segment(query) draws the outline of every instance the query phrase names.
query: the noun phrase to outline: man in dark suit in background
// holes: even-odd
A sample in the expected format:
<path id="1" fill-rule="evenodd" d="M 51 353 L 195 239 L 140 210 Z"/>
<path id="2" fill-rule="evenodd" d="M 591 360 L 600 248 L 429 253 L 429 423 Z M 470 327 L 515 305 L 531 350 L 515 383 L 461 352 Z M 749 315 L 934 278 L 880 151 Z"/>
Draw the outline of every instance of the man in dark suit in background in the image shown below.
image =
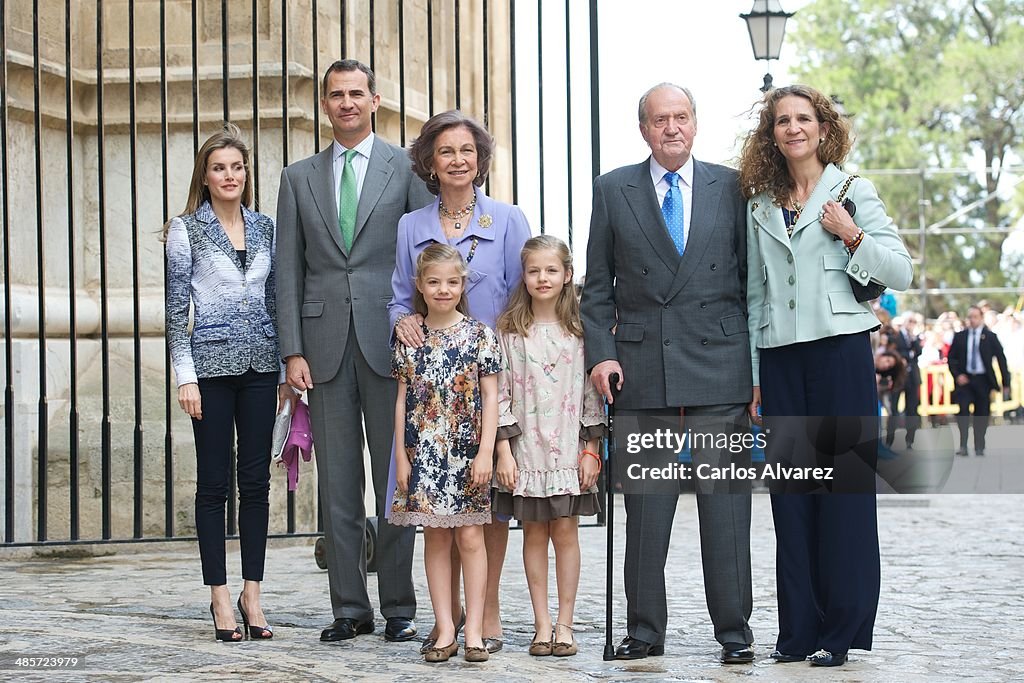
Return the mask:
<path id="1" fill-rule="evenodd" d="M 422 183 L 412 172 L 406 152 L 372 134 L 371 117 L 380 103 L 372 70 L 356 60 L 341 60 L 331 65 L 325 72 L 321 105 L 332 125 L 335 141 L 320 153 L 290 165 L 282 173 L 277 212 L 278 306 L 281 356 L 286 359 L 288 384 L 301 391 L 308 390 L 326 545 L 329 583 L 334 622 L 321 633 L 321 641 L 343 640 L 374 631 L 374 616 L 366 586 L 363 438 L 365 423 L 379 523 L 376 550 L 380 611 L 386 619 L 385 640 L 402 641 L 415 637 L 416 602 L 411 573 L 415 528 L 391 526 L 383 517 L 393 436 L 397 382 L 391 377 L 390 328 L 387 310 L 395 261 L 397 224 L 402 215 L 433 200 Z"/>
<path id="2" fill-rule="evenodd" d="M 908 312 L 894 322 L 900 321 L 895 341 L 896 350 L 905 361 L 907 372 L 903 388 L 905 425 L 906 429 L 905 443 L 907 448 L 912 448 L 916 432 L 920 427 L 921 421 L 919 416 L 921 373 L 918 361 L 922 348 L 922 343 L 918 333 L 918 313 Z M 886 445 L 892 445 L 894 433 L 890 431 L 886 437 Z M 890 424 L 895 423 L 890 418 Z"/>
<path id="3" fill-rule="evenodd" d="M 990 415 L 990 393 L 1000 389 L 1000 383 L 995 374 L 993 359 L 998 362 L 1002 380 L 1002 390 L 1004 397 L 1008 398 L 1010 393 L 1010 375 L 1003 349 L 996 335 L 984 325 L 982 310 L 977 306 L 972 306 L 967 313 L 968 328 L 955 333 L 948 355 L 948 367 L 956 382 L 954 397 L 959 406 L 957 421 L 960 434 L 960 444 L 956 455 L 967 456 L 968 429 L 971 424 L 970 407 L 974 406 L 973 419 L 975 455 L 984 456 L 985 437 Z"/>
<path id="4" fill-rule="evenodd" d="M 587 366 L 598 392 L 612 400 L 608 377 L 617 372 L 620 392 L 614 400 L 618 416 L 645 420 L 683 411 L 688 426 L 708 417 L 742 422 L 753 395 L 745 308 L 746 254 L 745 205 L 733 170 L 694 160 L 690 153 L 696 131 L 695 104 L 688 90 L 666 82 L 649 90 L 639 102 L 639 130 L 653 153 L 646 161 L 612 171 L 595 179 L 588 256 L 588 269 L 581 301 Z M 753 636 L 748 624 L 752 606 L 749 536 L 751 500 L 748 487 L 745 493 L 696 495 L 706 596 L 723 663 L 751 663 Z M 664 653 L 668 615 L 664 572 L 679 490 L 677 481 L 673 492 L 625 489 L 626 537 L 624 581 L 627 600 L 627 636 L 615 652 L 618 659 L 635 659 Z M 694 450 L 694 463 L 706 454 Z"/>

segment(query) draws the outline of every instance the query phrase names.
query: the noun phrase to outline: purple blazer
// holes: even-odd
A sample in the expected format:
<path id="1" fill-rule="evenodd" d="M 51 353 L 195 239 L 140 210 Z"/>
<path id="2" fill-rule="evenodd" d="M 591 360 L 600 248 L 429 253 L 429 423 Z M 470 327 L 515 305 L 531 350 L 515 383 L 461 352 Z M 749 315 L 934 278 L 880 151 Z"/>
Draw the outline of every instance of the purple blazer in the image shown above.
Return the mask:
<path id="1" fill-rule="evenodd" d="M 522 279 L 521 250 L 531 233 L 526 217 L 518 207 L 491 199 L 477 187 L 476 192 L 477 201 L 473 216 L 463 236 L 452 243 L 464 257 L 468 257 L 474 241 L 479 240 L 469 265 L 468 296 L 470 315 L 493 329 L 498 317 L 505 307 L 511 291 Z M 393 299 L 388 305 L 392 335 L 397 320 L 402 316 L 413 312 L 413 302 L 416 258 L 430 243 L 447 243 L 439 218 L 439 198 L 432 204 L 404 215 L 398 225 L 395 269 L 392 278 Z"/>

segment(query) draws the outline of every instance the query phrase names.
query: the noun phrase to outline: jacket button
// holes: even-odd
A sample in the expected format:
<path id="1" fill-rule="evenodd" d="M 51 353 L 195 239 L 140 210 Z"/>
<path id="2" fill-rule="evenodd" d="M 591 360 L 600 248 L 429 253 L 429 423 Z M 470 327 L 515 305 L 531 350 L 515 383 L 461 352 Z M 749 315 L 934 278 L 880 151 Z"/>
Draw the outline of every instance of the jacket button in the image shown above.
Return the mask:
<path id="1" fill-rule="evenodd" d="M 669 309 L 671 305 L 670 303 L 665 303 L 664 305 L 664 309 Z"/>
<path id="2" fill-rule="evenodd" d="M 856 264 L 852 266 L 851 270 L 853 274 L 858 274 L 860 270 L 860 266 Z"/>
<path id="3" fill-rule="evenodd" d="M 350 298 L 348 297 L 345 298 L 345 302 L 346 304 L 350 303 Z"/>
<path id="4" fill-rule="evenodd" d="M 793 260 L 793 256 L 790 252 L 790 254 L 787 254 L 787 263 L 792 264 L 794 259 Z"/>
<path id="5" fill-rule="evenodd" d="M 788 279 L 788 283 L 791 285 L 795 284 L 795 276 L 791 275 L 790 275 Z"/>
<path id="6" fill-rule="evenodd" d="M 671 341 L 667 339 L 663 341 L 664 346 L 670 346 L 671 342 Z"/>
<path id="7" fill-rule="evenodd" d="M 701 343 L 701 344 L 705 346 L 709 343 L 707 338 L 702 338 Z"/>
<path id="8" fill-rule="evenodd" d="M 867 270 L 862 270 L 861 273 L 861 278 L 866 281 L 869 278 L 869 274 Z"/>
<path id="9" fill-rule="evenodd" d="M 707 305 L 706 302 L 700 302 L 700 308 L 702 309 L 706 309 Z"/>
<path id="10" fill-rule="evenodd" d="M 713 263 L 712 263 L 710 267 L 711 272 L 712 271 L 716 271 L 717 269 L 717 265 Z"/>
<path id="11" fill-rule="evenodd" d="M 347 271 L 348 274 L 352 274 L 354 273 L 354 269 L 349 268 Z"/>
<path id="12" fill-rule="evenodd" d="M 791 309 L 795 309 L 796 303 L 794 302 L 796 301 L 791 299 L 788 303 L 788 307 Z"/>
<path id="13" fill-rule="evenodd" d="M 647 267 L 643 267 L 641 270 L 642 275 L 646 276 L 649 272 L 649 270 Z"/>

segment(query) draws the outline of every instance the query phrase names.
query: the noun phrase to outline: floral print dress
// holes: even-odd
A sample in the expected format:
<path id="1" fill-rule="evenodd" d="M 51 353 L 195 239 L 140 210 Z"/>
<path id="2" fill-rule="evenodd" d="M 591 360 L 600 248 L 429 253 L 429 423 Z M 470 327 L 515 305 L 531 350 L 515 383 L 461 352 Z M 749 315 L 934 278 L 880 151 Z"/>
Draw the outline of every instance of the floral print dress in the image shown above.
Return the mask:
<path id="1" fill-rule="evenodd" d="M 479 449 L 481 430 L 482 404 L 479 386 L 480 377 L 500 373 L 502 362 L 497 339 L 493 331 L 482 323 L 468 317 L 449 327 L 437 330 L 424 326 L 425 341 L 421 347 L 413 348 L 397 343 L 393 361 L 393 376 L 406 384 L 404 447 L 412 466 L 408 493 L 395 492 L 390 521 L 394 525 L 416 525 L 447 528 L 491 522 L 490 491 L 488 487 L 473 487 L 468 469 Z"/>
<path id="2" fill-rule="evenodd" d="M 579 479 L 580 455 L 587 440 L 603 437 L 607 423 L 600 397 L 586 374 L 583 340 L 565 331 L 559 322 L 534 322 L 526 336 L 513 333 L 502 333 L 499 340 L 504 366 L 499 382 L 498 438 L 509 438 L 512 452 L 517 464 L 518 476 L 515 491 L 507 491 L 498 485 L 493 507 L 498 514 L 511 514 L 522 521 L 547 521 L 558 517 L 596 514 L 599 509 L 596 486 L 587 491 L 580 491 Z"/>

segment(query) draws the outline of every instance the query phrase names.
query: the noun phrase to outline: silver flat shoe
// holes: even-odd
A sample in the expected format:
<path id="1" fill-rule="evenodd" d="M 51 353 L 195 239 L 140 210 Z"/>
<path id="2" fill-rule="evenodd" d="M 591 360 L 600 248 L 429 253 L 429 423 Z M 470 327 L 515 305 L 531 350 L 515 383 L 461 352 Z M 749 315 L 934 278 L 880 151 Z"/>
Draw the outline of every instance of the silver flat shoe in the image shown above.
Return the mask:
<path id="1" fill-rule="evenodd" d="M 498 638 L 484 638 L 483 643 L 486 650 L 489 654 L 497 653 L 503 649 L 503 640 Z"/>

